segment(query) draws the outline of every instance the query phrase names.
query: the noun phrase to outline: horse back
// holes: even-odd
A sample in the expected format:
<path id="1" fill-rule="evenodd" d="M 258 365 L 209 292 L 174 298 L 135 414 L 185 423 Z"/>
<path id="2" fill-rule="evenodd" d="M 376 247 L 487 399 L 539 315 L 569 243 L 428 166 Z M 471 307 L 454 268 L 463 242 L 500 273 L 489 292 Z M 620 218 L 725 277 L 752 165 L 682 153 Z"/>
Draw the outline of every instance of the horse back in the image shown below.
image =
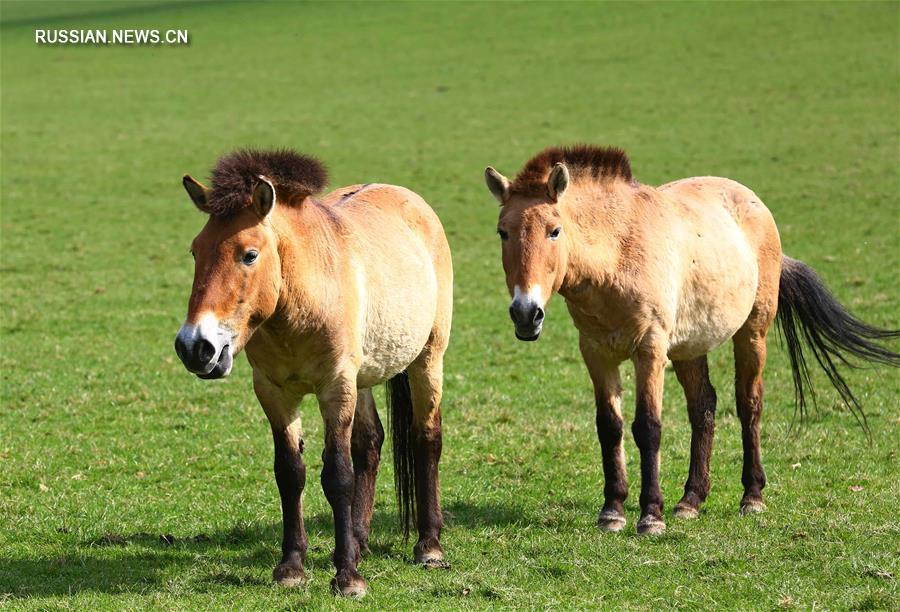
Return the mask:
<path id="1" fill-rule="evenodd" d="M 780 246 L 777 229 L 772 215 L 759 196 L 747 187 L 733 180 L 720 177 L 692 177 L 671 182 L 661 186 L 658 190 L 681 204 L 689 207 L 704 216 L 715 215 L 720 211 L 728 214 L 750 245 L 755 249 L 770 248 L 775 242 Z"/>

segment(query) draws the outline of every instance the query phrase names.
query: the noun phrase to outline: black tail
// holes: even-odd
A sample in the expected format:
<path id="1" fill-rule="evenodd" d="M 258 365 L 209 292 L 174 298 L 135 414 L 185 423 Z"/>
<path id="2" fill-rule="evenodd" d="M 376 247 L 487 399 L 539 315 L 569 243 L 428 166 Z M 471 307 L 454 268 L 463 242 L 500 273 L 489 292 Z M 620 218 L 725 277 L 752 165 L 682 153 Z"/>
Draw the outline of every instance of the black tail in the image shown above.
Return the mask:
<path id="1" fill-rule="evenodd" d="M 412 438 L 412 424 L 413 414 L 409 380 L 406 372 L 402 372 L 389 380 L 385 386 L 392 440 L 395 488 L 397 495 L 401 524 L 405 538 L 408 538 L 415 511 L 415 471 Z"/>
<path id="2" fill-rule="evenodd" d="M 801 262 L 784 256 L 780 280 L 777 319 L 788 349 L 791 363 L 797 403 L 802 419 L 806 406 L 806 391 L 815 400 L 815 395 L 801 339 L 805 342 L 844 402 L 868 434 L 869 430 L 863 410 L 838 369 L 838 363 L 850 367 L 859 367 L 847 360 L 851 356 L 865 361 L 900 366 L 900 356 L 878 343 L 900 337 L 900 330 L 883 330 L 859 321 L 838 302 L 812 268 Z"/>

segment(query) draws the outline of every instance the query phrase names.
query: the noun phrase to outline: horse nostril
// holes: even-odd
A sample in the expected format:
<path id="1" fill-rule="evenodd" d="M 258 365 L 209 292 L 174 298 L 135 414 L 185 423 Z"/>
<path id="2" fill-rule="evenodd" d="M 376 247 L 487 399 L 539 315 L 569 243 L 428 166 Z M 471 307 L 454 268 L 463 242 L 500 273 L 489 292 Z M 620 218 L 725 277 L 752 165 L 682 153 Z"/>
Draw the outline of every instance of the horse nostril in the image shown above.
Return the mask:
<path id="1" fill-rule="evenodd" d="M 544 309 L 532 302 L 523 304 L 514 302 L 509 309 L 510 316 L 512 320 L 517 326 L 530 325 L 534 327 L 538 327 L 542 324 L 545 314 Z"/>
<path id="2" fill-rule="evenodd" d="M 195 345 L 195 353 L 198 363 L 203 364 L 209 363 L 216 355 L 216 350 L 212 343 L 204 339 L 199 339 Z"/>

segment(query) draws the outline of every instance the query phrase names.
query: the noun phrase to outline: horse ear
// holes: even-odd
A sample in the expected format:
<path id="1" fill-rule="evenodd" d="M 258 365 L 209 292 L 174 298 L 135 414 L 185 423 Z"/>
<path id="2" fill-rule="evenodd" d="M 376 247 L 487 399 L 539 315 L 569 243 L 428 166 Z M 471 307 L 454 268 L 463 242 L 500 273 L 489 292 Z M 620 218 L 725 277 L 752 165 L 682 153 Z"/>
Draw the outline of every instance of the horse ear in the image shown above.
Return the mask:
<path id="1" fill-rule="evenodd" d="M 485 170 L 484 176 L 488 188 L 502 206 L 508 197 L 509 185 L 509 180 L 490 165 Z"/>
<path id="2" fill-rule="evenodd" d="M 566 166 L 563 162 L 557 162 L 551 170 L 548 180 L 547 186 L 549 196 L 554 202 L 558 202 L 569 185 L 570 174 Z"/>
<path id="3" fill-rule="evenodd" d="M 261 218 L 267 217 L 272 210 L 276 202 L 276 193 L 274 185 L 269 179 L 264 176 L 260 175 L 252 193 L 252 204 L 254 209 Z"/>
<path id="4" fill-rule="evenodd" d="M 189 175 L 185 174 L 182 180 L 184 186 L 191 199 L 197 208 L 204 212 L 208 212 L 207 207 L 209 196 L 209 189 Z"/>

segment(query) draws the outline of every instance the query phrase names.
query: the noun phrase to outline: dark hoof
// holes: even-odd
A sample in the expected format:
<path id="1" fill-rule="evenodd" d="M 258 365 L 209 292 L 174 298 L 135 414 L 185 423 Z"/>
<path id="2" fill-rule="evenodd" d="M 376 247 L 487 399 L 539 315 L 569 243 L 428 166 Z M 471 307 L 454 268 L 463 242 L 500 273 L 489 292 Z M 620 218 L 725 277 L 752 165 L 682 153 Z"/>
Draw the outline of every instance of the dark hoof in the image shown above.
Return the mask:
<path id="1" fill-rule="evenodd" d="M 678 503 L 673 510 L 673 516 L 678 519 L 690 520 L 698 518 L 699 514 L 699 509 L 688 504 Z"/>
<path id="2" fill-rule="evenodd" d="M 426 569 L 434 569 L 447 570 L 451 569 L 451 564 L 442 558 L 429 557 L 421 560 L 417 560 L 416 562 Z"/>
<path id="3" fill-rule="evenodd" d="M 666 526 L 664 522 L 661 518 L 651 515 L 646 515 L 640 519 L 636 526 L 637 534 L 642 536 L 649 535 L 657 535 L 665 532 Z"/>
<path id="4" fill-rule="evenodd" d="M 604 510 L 599 513 L 597 522 L 598 526 L 601 530 L 612 532 L 619 532 L 624 528 L 627 522 L 625 517 L 622 513 L 612 510 Z"/>
<path id="5" fill-rule="evenodd" d="M 439 548 L 416 553 L 414 559 L 415 563 L 422 566 L 427 569 L 450 569 L 450 564 L 446 561 L 444 559 L 443 551 Z"/>
<path id="6" fill-rule="evenodd" d="M 295 587 L 304 585 L 306 582 L 306 577 L 302 566 L 298 566 L 294 564 L 286 563 L 282 563 L 275 567 L 273 571 L 273 580 L 278 584 L 285 587 Z"/>
<path id="7" fill-rule="evenodd" d="M 747 500 L 743 500 L 740 507 L 740 515 L 745 516 L 751 514 L 766 512 L 767 508 L 766 505 L 761 500 L 755 499 L 751 499 Z"/>
<path id="8" fill-rule="evenodd" d="M 331 584 L 332 592 L 336 595 L 357 599 L 363 598 L 366 594 L 367 590 L 367 583 L 363 577 L 355 570 L 342 570 L 332 579 Z"/>

